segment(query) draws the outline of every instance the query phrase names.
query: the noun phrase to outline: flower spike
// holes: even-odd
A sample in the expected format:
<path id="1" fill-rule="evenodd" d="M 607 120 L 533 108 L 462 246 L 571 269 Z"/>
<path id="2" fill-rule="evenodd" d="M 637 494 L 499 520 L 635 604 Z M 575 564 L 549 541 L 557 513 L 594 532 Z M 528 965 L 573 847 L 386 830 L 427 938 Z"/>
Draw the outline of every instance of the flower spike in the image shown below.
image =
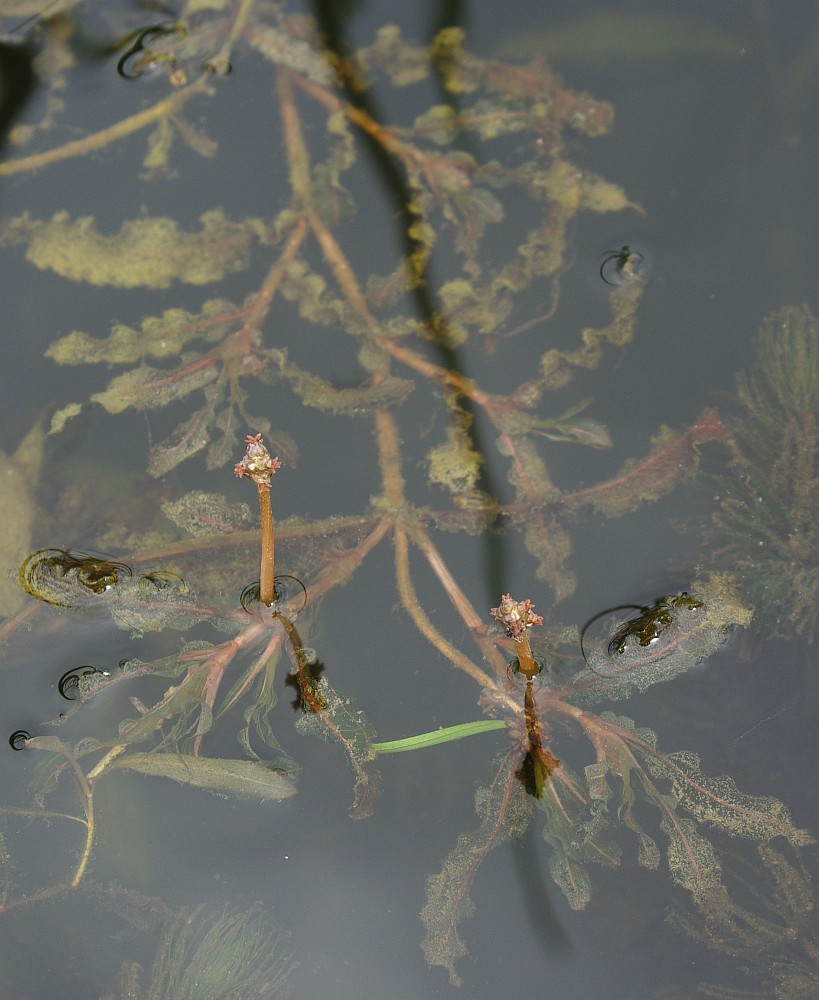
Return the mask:
<path id="1" fill-rule="evenodd" d="M 272 512 L 269 493 L 272 476 L 282 466 L 277 456 L 272 458 L 263 442 L 262 435 L 259 433 L 254 435 L 247 435 L 245 440 L 246 452 L 241 461 L 234 465 L 234 474 L 240 478 L 247 477 L 257 485 L 259 499 L 262 531 L 262 549 L 260 569 L 259 600 L 266 606 L 272 605 L 276 599 L 274 579 L 274 532 Z"/>
<path id="2" fill-rule="evenodd" d="M 278 457 L 272 458 L 263 442 L 262 436 L 259 432 L 257 435 L 246 435 L 246 452 L 241 461 L 235 464 L 234 472 L 237 477 L 241 478 L 246 476 L 256 483 L 260 489 L 269 490 L 272 476 L 282 466 Z"/>
<path id="3" fill-rule="evenodd" d="M 527 634 L 529 627 L 543 624 L 543 617 L 534 613 L 534 604 L 528 598 L 521 602 L 514 600 L 510 594 L 504 594 L 498 607 L 490 609 L 491 615 L 505 627 L 507 636 L 514 640 L 520 672 L 529 680 L 540 672 L 541 666 L 533 656 Z"/>

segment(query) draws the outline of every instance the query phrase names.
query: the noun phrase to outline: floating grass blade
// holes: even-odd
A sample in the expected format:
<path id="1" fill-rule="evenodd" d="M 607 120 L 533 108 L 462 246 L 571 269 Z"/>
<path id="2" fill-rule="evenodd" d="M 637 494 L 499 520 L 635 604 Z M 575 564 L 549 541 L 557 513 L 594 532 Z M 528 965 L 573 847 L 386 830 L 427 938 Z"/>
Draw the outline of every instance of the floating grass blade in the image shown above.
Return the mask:
<path id="1" fill-rule="evenodd" d="M 394 753 L 415 750 L 457 740 L 488 731 L 506 728 L 506 722 L 502 720 L 482 720 L 473 722 L 459 724 L 410 737 L 386 742 L 374 743 L 370 746 L 378 753 Z"/>

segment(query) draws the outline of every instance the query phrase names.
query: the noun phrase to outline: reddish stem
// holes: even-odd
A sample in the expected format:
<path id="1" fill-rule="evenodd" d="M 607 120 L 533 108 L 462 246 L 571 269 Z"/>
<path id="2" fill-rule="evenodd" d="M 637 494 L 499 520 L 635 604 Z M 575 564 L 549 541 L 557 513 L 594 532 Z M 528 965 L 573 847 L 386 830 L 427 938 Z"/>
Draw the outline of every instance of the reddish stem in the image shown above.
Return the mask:
<path id="1" fill-rule="evenodd" d="M 531 681 L 533 677 L 539 674 L 541 669 L 540 665 L 535 659 L 533 655 L 528 637 L 527 631 L 524 629 L 520 635 L 514 637 L 515 648 L 517 656 L 519 672 L 523 674 L 527 679 L 527 681 Z"/>
<path id="2" fill-rule="evenodd" d="M 258 484 L 258 491 L 261 520 L 262 544 L 260 572 L 260 602 L 266 606 L 272 605 L 276 599 L 276 593 L 274 581 L 274 528 L 269 488 L 262 484 Z"/>

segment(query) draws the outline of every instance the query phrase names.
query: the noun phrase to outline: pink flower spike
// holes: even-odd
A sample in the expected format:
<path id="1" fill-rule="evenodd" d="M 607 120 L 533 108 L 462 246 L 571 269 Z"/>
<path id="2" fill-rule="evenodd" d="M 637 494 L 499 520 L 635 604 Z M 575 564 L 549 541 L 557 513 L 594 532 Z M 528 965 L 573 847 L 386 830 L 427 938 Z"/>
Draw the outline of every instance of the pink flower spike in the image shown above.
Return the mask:
<path id="1" fill-rule="evenodd" d="M 514 600 L 510 594 L 504 594 L 498 607 L 490 609 L 490 613 L 500 624 L 504 625 L 508 636 L 514 638 L 520 638 L 528 628 L 543 623 L 543 617 L 533 612 L 534 605 L 528 598 L 521 602 Z"/>
<path id="2" fill-rule="evenodd" d="M 246 446 L 246 453 L 240 462 L 235 464 L 234 471 L 236 476 L 240 478 L 246 476 L 254 481 L 259 488 L 269 489 L 271 477 L 282 466 L 278 457 L 272 458 L 263 442 L 261 433 L 254 435 L 247 435 L 245 440 Z"/>

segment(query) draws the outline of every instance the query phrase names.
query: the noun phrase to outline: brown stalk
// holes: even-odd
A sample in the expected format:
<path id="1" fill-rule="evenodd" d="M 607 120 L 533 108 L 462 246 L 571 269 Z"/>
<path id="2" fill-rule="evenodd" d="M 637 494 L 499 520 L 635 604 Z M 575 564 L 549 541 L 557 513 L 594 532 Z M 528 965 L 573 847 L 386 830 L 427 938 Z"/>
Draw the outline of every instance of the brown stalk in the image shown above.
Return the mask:
<path id="1" fill-rule="evenodd" d="M 261 484 L 258 484 L 258 494 L 261 520 L 262 546 L 260 568 L 260 600 L 262 604 L 269 606 L 276 600 L 276 594 L 274 580 L 274 554 L 275 550 L 274 535 L 274 529 L 269 487 L 265 489 Z"/>
<path id="2" fill-rule="evenodd" d="M 274 568 L 274 531 L 272 511 L 269 494 L 272 475 L 282 466 L 278 458 L 271 458 L 260 434 L 246 436 L 246 455 L 234 466 L 234 472 L 237 477 L 249 477 L 257 486 L 260 508 L 262 536 L 262 546 L 260 566 L 259 600 L 265 606 L 271 606 L 276 600 Z"/>

